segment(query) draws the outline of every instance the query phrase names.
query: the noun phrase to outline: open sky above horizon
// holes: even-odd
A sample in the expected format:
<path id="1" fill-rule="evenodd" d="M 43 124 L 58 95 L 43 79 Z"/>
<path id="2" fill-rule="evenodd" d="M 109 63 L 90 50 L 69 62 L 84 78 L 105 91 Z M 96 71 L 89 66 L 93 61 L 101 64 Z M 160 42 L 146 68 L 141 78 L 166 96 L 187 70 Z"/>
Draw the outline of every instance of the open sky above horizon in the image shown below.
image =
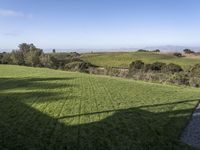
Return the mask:
<path id="1" fill-rule="evenodd" d="M 96 49 L 107 48 L 119 48 L 140 47 L 160 45 L 172 45 L 195 46 L 200 46 L 200 29 L 200 1 L 198 0 L 0 0 L 0 49 L 13 49 L 17 48 L 18 44 L 25 42 L 28 43 L 33 43 L 38 47 L 45 49 L 52 48 L 61 49 L 98 48 Z"/>

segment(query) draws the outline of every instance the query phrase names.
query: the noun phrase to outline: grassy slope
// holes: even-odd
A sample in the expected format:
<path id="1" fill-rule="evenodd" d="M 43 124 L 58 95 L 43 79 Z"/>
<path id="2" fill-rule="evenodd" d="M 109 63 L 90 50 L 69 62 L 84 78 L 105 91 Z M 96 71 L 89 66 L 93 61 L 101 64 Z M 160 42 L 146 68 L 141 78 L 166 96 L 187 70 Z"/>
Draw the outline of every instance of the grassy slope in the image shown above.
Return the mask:
<path id="1" fill-rule="evenodd" d="M 160 62 L 169 63 L 173 63 L 178 64 L 184 67 L 184 68 L 195 64 L 200 63 L 200 59 L 196 59 L 184 58 L 178 58 L 170 54 L 160 54 L 156 53 L 138 52 L 116 52 L 112 53 L 106 53 L 88 54 L 83 54 L 81 58 L 84 60 L 85 60 L 92 63 L 93 64 L 97 65 L 102 66 L 127 67 L 132 61 L 137 60 L 142 60 L 147 63 L 150 63 L 158 61 Z"/>
<path id="2" fill-rule="evenodd" d="M 47 69 L 15 66 L 4 65 L 0 65 L 0 148 L 6 148 L 10 149 L 18 147 L 20 149 L 45 149 L 52 148 L 61 149 L 65 148 L 72 149 L 185 149 L 189 148 L 184 146 L 179 143 L 178 136 L 199 99 L 199 89 L 162 85 L 137 81 L 108 77 L 66 72 Z"/>

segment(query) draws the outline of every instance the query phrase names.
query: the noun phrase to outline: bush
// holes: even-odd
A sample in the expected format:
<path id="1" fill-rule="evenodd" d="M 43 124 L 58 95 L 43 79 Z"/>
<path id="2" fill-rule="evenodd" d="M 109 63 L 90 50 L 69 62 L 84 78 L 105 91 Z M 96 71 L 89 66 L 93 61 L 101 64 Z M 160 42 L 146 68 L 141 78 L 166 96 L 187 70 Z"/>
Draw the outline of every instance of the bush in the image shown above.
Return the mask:
<path id="1" fill-rule="evenodd" d="M 192 77 L 200 77 L 200 64 L 196 64 L 196 65 L 191 67 L 189 70 L 189 75 Z"/>
<path id="2" fill-rule="evenodd" d="M 88 69 L 91 67 L 95 67 L 91 64 L 86 62 L 81 61 L 83 62 L 72 62 L 65 65 L 64 69 L 66 70 L 75 71 L 84 72 L 88 73 L 90 71 Z"/>
<path id="3" fill-rule="evenodd" d="M 161 73 L 162 68 L 167 64 L 160 62 L 156 62 L 152 64 L 145 64 L 144 71 L 147 72 L 156 71 L 156 72 L 160 71 Z"/>
<path id="4" fill-rule="evenodd" d="M 152 50 L 152 52 L 156 52 L 159 53 L 161 51 L 158 49 L 154 50 Z"/>
<path id="5" fill-rule="evenodd" d="M 189 85 L 189 78 L 187 74 L 181 73 L 177 73 L 173 75 L 169 80 L 170 83 L 173 83 L 179 85 Z"/>
<path id="6" fill-rule="evenodd" d="M 182 54 L 180 53 L 173 53 L 174 56 L 178 57 L 182 57 Z"/>
<path id="7" fill-rule="evenodd" d="M 189 49 L 185 49 L 182 51 L 186 54 L 194 54 L 195 52 Z"/>
<path id="8" fill-rule="evenodd" d="M 141 61 L 141 60 L 137 60 L 133 62 L 129 65 L 129 69 L 142 69 L 144 66 L 144 62 Z"/>
<path id="9" fill-rule="evenodd" d="M 171 72 L 172 73 L 184 71 L 183 70 L 181 67 L 181 66 L 171 63 L 170 64 L 163 66 L 162 71 L 165 72 Z"/>
<path id="10" fill-rule="evenodd" d="M 140 49 L 138 50 L 136 51 L 138 52 L 149 52 L 149 50 Z"/>
<path id="11" fill-rule="evenodd" d="M 200 78 L 194 77 L 192 78 L 190 78 L 189 82 L 190 86 L 195 87 L 200 87 Z"/>
<path id="12" fill-rule="evenodd" d="M 150 69 L 150 70 L 155 71 L 161 71 L 162 69 L 166 64 L 161 62 L 156 62 L 148 66 Z"/>

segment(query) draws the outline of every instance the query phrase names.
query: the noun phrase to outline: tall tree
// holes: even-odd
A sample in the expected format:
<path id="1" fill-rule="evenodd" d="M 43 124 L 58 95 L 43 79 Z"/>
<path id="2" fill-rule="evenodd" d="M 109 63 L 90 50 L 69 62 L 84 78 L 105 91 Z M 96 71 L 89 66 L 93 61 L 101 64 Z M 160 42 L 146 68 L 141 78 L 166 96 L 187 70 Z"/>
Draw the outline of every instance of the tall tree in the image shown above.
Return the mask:
<path id="1" fill-rule="evenodd" d="M 11 58 L 14 64 L 20 65 L 24 65 L 25 61 L 24 63 L 24 57 L 22 52 L 17 50 L 15 51 L 14 49 L 11 54 Z"/>
<path id="2" fill-rule="evenodd" d="M 42 49 L 35 48 L 37 47 L 33 45 L 35 44 L 31 44 L 23 43 L 19 45 L 19 51 L 23 53 L 24 60 L 26 65 L 36 66 L 40 64 L 40 57 L 43 52 Z"/>
<path id="3" fill-rule="evenodd" d="M 24 55 L 30 51 L 30 44 L 24 43 L 21 44 L 17 47 L 19 47 L 19 51 L 21 51 Z"/>

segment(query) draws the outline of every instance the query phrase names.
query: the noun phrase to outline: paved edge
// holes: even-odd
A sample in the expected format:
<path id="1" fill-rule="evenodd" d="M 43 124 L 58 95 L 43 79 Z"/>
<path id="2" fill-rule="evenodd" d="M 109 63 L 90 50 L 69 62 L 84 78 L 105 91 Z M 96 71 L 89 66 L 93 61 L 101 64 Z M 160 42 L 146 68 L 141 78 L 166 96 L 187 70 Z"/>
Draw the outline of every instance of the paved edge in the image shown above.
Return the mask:
<path id="1" fill-rule="evenodd" d="M 182 133 L 180 138 L 183 143 L 193 146 L 197 148 L 200 148 L 200 103 L 198 103 L 196 108 L 192 114 L 190 119 L 188 123 Z"/>

